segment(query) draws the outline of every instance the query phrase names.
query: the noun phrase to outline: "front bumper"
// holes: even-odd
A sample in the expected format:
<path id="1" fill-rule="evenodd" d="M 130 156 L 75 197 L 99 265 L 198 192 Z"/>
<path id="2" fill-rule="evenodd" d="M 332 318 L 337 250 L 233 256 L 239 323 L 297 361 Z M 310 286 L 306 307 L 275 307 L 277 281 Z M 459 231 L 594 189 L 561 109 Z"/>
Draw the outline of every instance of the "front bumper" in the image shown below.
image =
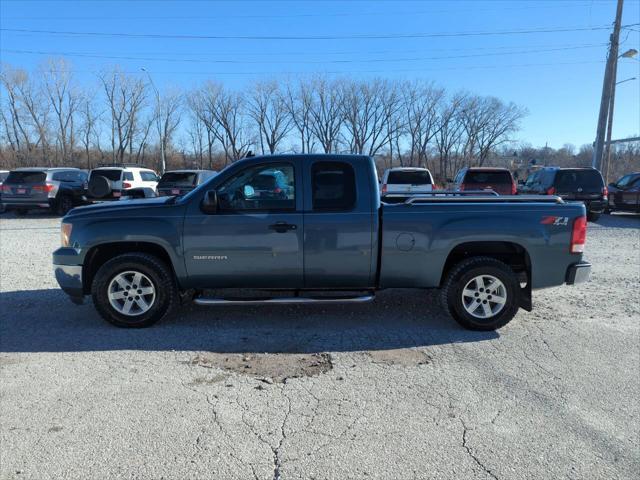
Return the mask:
<path id="1" fill-rule="evenodd" d="M 78 252 L 74 248 L 62 247 L 55 251 L 53 255 L 54 273 L 57 281 L 63 291 L 68 294 L 71 300 L 77 304 L 83 304 L 84 294 L 82 275 L 82 265 L 78 265 Z"/>
<path id="2" fill-rule="evenodd" d="M 584 261 L 571 265 L 567 270 L 566 277 L 566 284 L 571 285 L 588 282 L 590 280 L 591 270 L 592 265 L 588 262 Z"/>

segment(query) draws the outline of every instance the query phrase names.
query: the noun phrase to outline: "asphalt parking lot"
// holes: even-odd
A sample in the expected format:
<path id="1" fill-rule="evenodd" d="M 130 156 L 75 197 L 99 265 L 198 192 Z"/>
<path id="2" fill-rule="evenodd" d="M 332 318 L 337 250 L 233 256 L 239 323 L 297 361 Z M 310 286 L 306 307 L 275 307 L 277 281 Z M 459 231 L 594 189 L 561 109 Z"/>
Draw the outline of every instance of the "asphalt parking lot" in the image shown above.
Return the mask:
<path id="1" fill-rule="evenodd" d="M 591 283 L 535 292 L 533 313 L 521 312 L 500 332 L 478 333 L 463 330 L 440 309 L 438 293 L 403 290 L 383 291 L 372 304 L 336 306 L 184 308 L 177 317 L 146 330 L 119 330 L 100 319 L 90 303 L 77 308 L 56 286 L 49 256 L 59 243 L 59 218 L 39 214 L 19 219 L 7 213 L 0 218 L 0 383 L 0 479 L 339 479 L 356 478 L 405 479 L 439 478 L 468 479 L 636 478 L 640 468 L 640 217 L 629 215 L 603 216 L 597 224 L 589 223 L 586 257 L 595 264 Z"/>

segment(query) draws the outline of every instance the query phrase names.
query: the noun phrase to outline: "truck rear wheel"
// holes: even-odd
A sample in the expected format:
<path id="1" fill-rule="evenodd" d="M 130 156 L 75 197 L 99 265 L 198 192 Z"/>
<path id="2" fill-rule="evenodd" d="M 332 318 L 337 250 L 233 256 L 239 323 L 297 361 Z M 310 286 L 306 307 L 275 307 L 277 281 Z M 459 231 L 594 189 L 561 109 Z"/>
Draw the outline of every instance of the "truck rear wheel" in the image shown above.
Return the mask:
<path id="1" fill-rule="evenodd" d="M 154 256 L 141 253 L 130 253 L 117 256 L 103 264 L 95 275 L 92 286 L 92 294 L 94 305 L 103 318 L 109 322 L 119 327 L 141 328 L 151 326 L 171 312 L 178 303 L 178 293 L 173 274 L 163 261 Z"/>
<path id="2" fill-rule="evenodd" d="M 520 303 L 520 287 L 517 276 L 508 265 L 496 259 L 489 257 L 473 257 L 460 262 L 451 269 L 444 283 L 442 294 L 442 302 L 444 307 L 453 318 L 466 329 L 487 331 L 498 329 L 506 325 L 517 313 Z"/>

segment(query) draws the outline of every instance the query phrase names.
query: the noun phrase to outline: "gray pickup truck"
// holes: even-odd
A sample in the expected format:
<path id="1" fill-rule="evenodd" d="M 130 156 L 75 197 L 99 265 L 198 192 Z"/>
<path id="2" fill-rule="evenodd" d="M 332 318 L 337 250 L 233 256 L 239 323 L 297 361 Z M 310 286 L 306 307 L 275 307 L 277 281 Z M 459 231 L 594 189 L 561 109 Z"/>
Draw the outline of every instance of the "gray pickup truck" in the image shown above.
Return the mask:
<path id="1" fill-rule="evenodd" d="M 95 205 L 73 209 L 62 219 L 62 247 L 53 253 L 54 272 L 62 289 L 78 304 L 90 293 L 98 312 L 111 323 L 125 327 L 146 327 L 168 315 L 180 304 L 191 300 L 200 305 L 282 304 L 372 301 L 375 291 L 388 288 L 441 288 L 444 309 L 465 328 L 484 330 L 498 329 L 508 323 L 520 308 L 532 310 L 531 289 L 578 283 L 589 280 L 591 265 L 582 259 L 586 233 L 585 206 L 581 203 L 565 203 L 559 197 L 495 196 L 465 193 L 412 196 L 393 204 L 381 203 L 376 169 L 372 157 L 352 155 L 280 155 L 248 158 L 235 163 L 183 197 L 166 197 Z M 259 289 L 260 297 L 230 298 L 226 289 Z M 215 297 L 205 295 L 212 289 L 223 293 Z"/>

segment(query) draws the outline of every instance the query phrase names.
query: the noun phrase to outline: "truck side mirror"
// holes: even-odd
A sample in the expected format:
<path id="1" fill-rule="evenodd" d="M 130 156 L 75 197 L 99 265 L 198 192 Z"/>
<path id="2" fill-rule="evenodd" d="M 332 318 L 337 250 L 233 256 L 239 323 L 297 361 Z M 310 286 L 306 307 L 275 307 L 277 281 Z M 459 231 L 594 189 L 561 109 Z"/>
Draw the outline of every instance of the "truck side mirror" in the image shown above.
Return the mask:
<path id="1" fill-rule="evenodd" d="M 201 203 L 201 209 L 204 213 L 209 214 L 213 214 L 217 213 L 218 209 L 218 196 L 216 190 L 207 190 Z"/>

